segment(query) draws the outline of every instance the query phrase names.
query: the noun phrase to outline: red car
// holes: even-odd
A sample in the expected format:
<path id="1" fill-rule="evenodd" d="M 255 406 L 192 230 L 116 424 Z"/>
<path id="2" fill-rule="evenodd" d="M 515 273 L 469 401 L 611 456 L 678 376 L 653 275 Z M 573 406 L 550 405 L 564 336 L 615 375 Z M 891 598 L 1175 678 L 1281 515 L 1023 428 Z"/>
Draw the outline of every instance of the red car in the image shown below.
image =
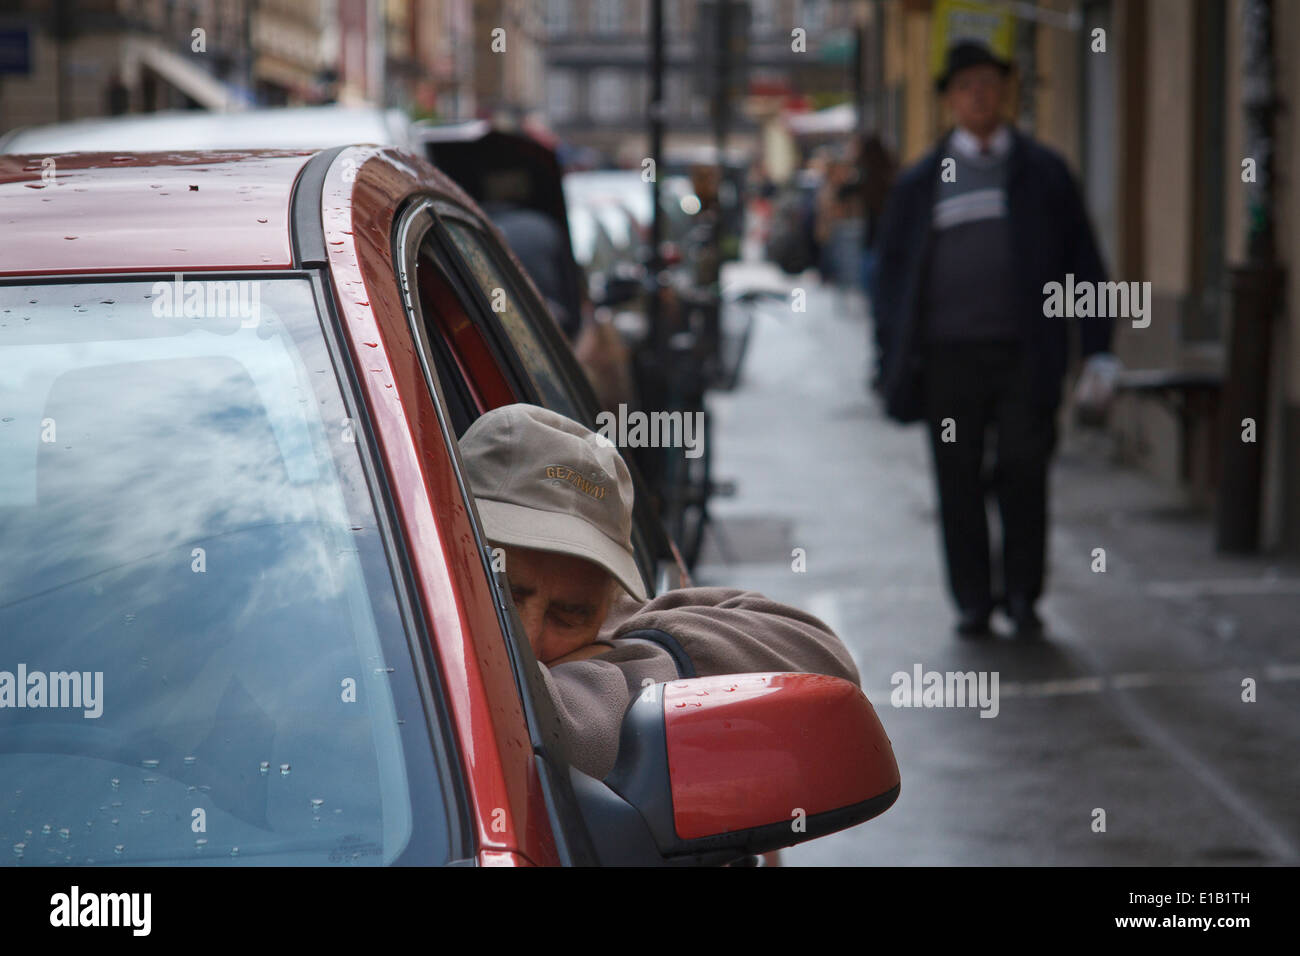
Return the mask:
<path id="1" fill-rule="evenodd" d="M 537 294 L 483 216 L 456 186 L 411 152 L 349 146 L 333 150 L 0 156 L 0 720 L 0 859 L 9 864 L 596 864 L 729 863 L 852 825 L 885 810 L 898 795 L 898 772 L 886 735 L 858 687 L 823 675 L 770 674 L 684 680 L 647 689 L 625 716 L 618 768 L 603 782 L 572 771 L 532 653 L 493 565 L 459 462 L 456 439 L 483 410 L 520 400 L 545 405 L 593 426 L 596 412 L 589 388 Z M 681 583 L 671 546 L 642 506 L 633 537 L 650 592 Z"/>

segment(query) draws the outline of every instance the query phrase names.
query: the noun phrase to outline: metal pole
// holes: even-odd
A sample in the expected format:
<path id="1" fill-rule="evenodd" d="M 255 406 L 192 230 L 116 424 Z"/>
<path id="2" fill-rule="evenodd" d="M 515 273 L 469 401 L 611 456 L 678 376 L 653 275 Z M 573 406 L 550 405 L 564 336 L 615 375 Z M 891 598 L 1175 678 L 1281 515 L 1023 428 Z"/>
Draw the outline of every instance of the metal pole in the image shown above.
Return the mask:
<path id="1" fill-rule="evenodd" d="M 868 129 L 866 79 L 865 74 L 867 58 L 866 51 L 867 27 L 864 21 L 859 18 L 854 23 L 854 46 L 852 64 L 855 113 L 855 127 L 861 133 Z"/>
<path id="2" fill-rule="evenodd" d="M 730 70 L 730 0 L 716 0 L 716 68 L 714 115 L 714 133 L 717 162 L 720 174 L 723 164 L 723 155 L 727 138 Z"/>
<path id="3" fill-rule="evenodd" d="M 1278 311 L 1285 273 L 1275 259 L 1273 158 L 1275 146 L 1274 123 L 1278 107 L 1273 46 L 1273 0 L 1246 0 L 1243 9 L 1243 102 L 1246 125 L 1246 155 L 1256 161 L 1256 181 L 1248 186 L 1248 236 L 1247 263 L 1230 270 L 1233 317 L 1227 377 L 1224 384 L 1221 435 L 1223 453 L 1216 519 L 1216 547 L 1220 552 L 1251 553 L 1259 551 L 1263 464 L 1264 460 L 1272 320 Z M 1247 419 L 1254 421 L 1254 441 L 1243 440 Z"/>
<path id="4" fill-rule="evenodd" d="M 651 101 L 649 105 L 650 131 L 650 150 L 653 173 L 650 181 L 652 205 L 651 252 L 649 265 L 651 285 L 649 318 L 651 342 L 658 342 L 661 331 L 660 310 L 660 275 L 664 268 L 661 252 L 664 228 L 660 205 L 660 189 L 658 177 L 663 157 L 664 69 L 663 0 L 651 0 Z"/>

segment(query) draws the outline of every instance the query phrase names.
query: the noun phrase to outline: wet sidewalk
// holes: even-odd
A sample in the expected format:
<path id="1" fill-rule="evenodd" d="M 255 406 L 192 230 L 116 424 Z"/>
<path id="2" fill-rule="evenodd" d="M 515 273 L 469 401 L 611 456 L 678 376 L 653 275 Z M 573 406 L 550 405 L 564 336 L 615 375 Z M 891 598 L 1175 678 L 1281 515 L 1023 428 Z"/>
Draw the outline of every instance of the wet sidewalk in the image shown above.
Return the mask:
<path id="1" fill-rule="evenodd" d="M 865 388 L 869 328 L 859 302 L 809 281 L 794 281 L 766 265 L 740 264 L 725 276 L 728 282 L 805 289 L 807 312 L 773 308 L 757 318 L 738 389 L 711 396 L 715 475 L 737 482 L 737 494 L 713 505 L 718 526 L 696 575 L 700 583 L 753 588 L 819 615 L 844 639 L 858 664 L 863 684 L 893 741 L 902 774 L 901 799 L 888 813 L 859 827 L 785 851 L 788 864 L 1100 864 L 1295 863 L 1300 860 L 1300 647 L 1300 566 L 1275 561 L 1216 558 L 1208 516 L 1185 509 L 1176 492 L 1108 462 L 1103 441 L 1066 432 L 1053 470 L 1049 592 L 1040 607 L 1050 632 L 1040 644 L 957 642 L 943 578 L 928 449 L 922 429 L 888 423 Z M 894 673 L 922 670 L 998 673 L 998 717 L 984 720 L 975 709 L 894 708 L 889 700 Z M 1106 571 L 1093 571 L 1095 548 L 1105 548 Z M 1243 680 L 1255 682 L 1255 702 L 1243 702 Z"/>

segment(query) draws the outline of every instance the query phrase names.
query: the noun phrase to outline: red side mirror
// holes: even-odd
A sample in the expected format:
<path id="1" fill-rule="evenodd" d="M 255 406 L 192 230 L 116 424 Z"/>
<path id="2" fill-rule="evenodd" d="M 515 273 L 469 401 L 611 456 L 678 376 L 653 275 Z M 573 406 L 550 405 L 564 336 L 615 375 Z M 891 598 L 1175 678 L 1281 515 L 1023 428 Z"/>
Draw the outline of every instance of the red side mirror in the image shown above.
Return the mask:
<path id="1" fill-rule="evenodd" d="M 617 764 L 603 785 L 583 782 L 580 795 L 604 862 L 646 862 L 651 855 L 672 862 L 722 862 L 787 846 L 855 825 L 886 811 L 896 800 L 900 789 L 899 771 L 889 741 L 869 701 L 856 685 L 836 677 L 795 673 L 761 673 L 680 680 L 645 688 L 624 717 Z"/>
<path id="2" fill-rule="evenodd" d="M 846 680 L 824 675 L 777 673 L 694 679 L 664 684 L 664 718 L 676 833 L 686 840 L 780 823 L 793 835 L 786 845 L 801 841 L 804 824 L 825 814 L 884 801 L 854 823 L 884 811 L 896 799 L 901 779 L 889 739 L 861 689 Z"/>

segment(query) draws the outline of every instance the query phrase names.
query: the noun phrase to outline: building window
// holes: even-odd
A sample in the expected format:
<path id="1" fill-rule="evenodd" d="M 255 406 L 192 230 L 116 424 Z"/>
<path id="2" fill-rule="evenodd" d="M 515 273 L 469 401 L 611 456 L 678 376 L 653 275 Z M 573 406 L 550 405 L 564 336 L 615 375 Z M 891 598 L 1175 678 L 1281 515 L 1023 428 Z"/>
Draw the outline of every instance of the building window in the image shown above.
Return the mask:
<path id="1" fill-rule="evenodd" d="M 798 7 L 798 19 L 795 25 L 809 31 L 820 30 L 826 27 L 828 7 L 828 0 L 799 0 Z"/>
<path id="2" fill-rule="evenodd" d="M 592 70 L 590 80 L 590 114 L 593 119 L 605 122 L 617 121 L 630 113 L 628 99 L 629 91 L 624 72 L 619 69 L 604 68 Z"/>
<path id="3" fill-rule="evenodd" d="M 601 34 L 611 34 L 621 32 L 622 26 L 622 3 L 618 0 L 595 0 L 594 11 L 594 32 Z"/>
<path id="4" fill-rule="evenodd" d="M 665 32 L 674 37 L 684 37 L 692 34 L 695 26 L 695 4 L 686 0 L 664 0 Z"/>
<path id="5" fill-rule="evenodd" d="M 556 122 L 562 122 L 573 118 L 576 113 L 576 97 L 577 89 L 573 74 L 567 70 L 554 69 L 547 72 L 546 80 L 546 105 L 549 118 Z"/>
<path id="6" fill-rule="evenodd" d="M 569 32 L 572 28 L 571 15 L 571 0 L 547 0 L 545 9 L 547 33 L 551 35 L 561 35 Z"/>

